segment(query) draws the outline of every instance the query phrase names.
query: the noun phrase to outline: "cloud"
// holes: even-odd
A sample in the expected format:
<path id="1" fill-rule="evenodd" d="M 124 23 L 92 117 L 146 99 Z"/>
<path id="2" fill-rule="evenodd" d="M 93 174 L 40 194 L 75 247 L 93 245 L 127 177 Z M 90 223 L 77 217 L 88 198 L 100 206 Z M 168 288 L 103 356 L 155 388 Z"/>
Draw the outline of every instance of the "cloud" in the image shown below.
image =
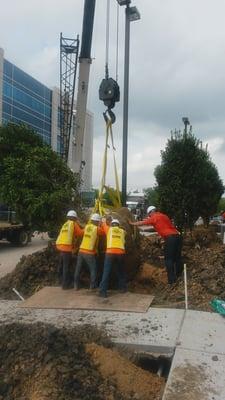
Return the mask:
<path id="1" fill-rule="evenodd" d="M 59 64 L 59 50 L 58 46 L 46 46 L 37 53 L 25 61 L 25 70 L 33 70 L 33 76 L 48 86 L 52 87 L 58 85 L 59 87 L 59 70 L 58 72 L 59 67 L 58 62 Z M 58 81 L 55 80 L 58 75 Z"/>

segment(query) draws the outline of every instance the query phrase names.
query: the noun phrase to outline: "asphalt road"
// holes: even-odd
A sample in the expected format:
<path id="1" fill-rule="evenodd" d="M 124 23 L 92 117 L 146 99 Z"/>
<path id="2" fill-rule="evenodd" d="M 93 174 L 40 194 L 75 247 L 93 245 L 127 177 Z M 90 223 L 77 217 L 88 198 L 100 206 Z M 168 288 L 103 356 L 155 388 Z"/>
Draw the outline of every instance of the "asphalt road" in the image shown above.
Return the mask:
<path id="1" fill-rule="evenodd" d="M 46 234 L 36 234 L 32 239 L 31 243 L 24 247 L 17 247 L 12 245 L 8 242 L 0 239 L 0 278 L 1 278 L 8 273 L 12 271 L 20 260 L 23 255 L 28 255 L 40 250 L 46 247 L 48 242 L 48 238 Z"/>

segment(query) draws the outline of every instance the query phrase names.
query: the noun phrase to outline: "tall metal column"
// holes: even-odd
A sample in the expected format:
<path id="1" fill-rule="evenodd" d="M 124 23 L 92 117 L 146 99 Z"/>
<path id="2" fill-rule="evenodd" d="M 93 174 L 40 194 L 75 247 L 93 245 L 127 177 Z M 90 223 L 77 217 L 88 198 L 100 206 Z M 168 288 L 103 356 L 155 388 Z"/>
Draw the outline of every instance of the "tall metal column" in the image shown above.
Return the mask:
<path id="1" fill-rule="evenodd" d="M 130 47 L 130 22 L 135 21 L 140 19 L 140 14 L 136 6 L 130 7 L 131 0 L 116 0 L 120 6 L 126 6 L 125 13 L 125 44 L 124 67 L 124 88 L 123 111 L 123 137 L 122 160 L 122 202 L 123 206 L 126 206 L 127 188 L 127 158 L 128 136 L 128 112 L 129 90 L 129 69 Z"/>
<path id="2" fill-rule="evenodd" d="M 128 111 L 129 89 L 129 69 L 130 47 L 130 29 L 129 4 L 127 4 L 125 11 L 125 41 L 124 76 L 124 88 L 123 111 L 123 136 L 122 159 L 122 205 L 126 207 L 127 187 L 127 159 L 128 137 Z"/>

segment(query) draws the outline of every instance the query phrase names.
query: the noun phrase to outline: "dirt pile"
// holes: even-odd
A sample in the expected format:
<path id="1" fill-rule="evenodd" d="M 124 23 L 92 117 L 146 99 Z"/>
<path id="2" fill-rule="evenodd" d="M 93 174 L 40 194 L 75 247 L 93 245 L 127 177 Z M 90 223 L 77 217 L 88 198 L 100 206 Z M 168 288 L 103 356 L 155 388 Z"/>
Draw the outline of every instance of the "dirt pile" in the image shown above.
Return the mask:
<path id="1" fill-rule="evenodd" d="M 130 395 L 130 396 L 134 395 L 134 398 L 145 400 L 150 400 L 152 399 L 157 400 L 161 399 L 162 392 L 164 388 L 165 379 L 149 372 L 145 371 L 120 355 L 117 351 L 111 349 L 107 349 L 97 344 L 86 344 L 86 351 L 90 354 L 93 361 L 103 377 L 107 380 L 111 375 L 121 393 L 125 396 Z"/>
<path id="2" fill-rule="evenodd" d="M 141 264 L 145 263 L 146 262 L 154 263 L 154 264 L 159 266 L 163 264 L 161 260 L 163 255 L 163 248 L 162 241 L 159 237 L 158 235 L 153 235 L 151 236 L 141 236 L 140 241 L 140 247 L 139 251 L 140 251 Z"/>
<path id="3" fill-rule="evenodd" d="M 18 299 L 14 292 L 13 293 L 12 288 L 16 288 L 23 296 L 27 297 L 34 293 L 40 289 L 45 286 L 57 285 L 58 279 L 57 269 L 59 260 L 59 256 L 55 249 L 53 245 L 49 244 L 47 248 L 42 251 L 40 251 L 28 256 L 23 256 L 13 272 L 7 275 L 0 280 L 0 298 L 9 299 Z"/>
<path id="4" fill-rule="evenodd" d="M 105 347 L 112 346 L 103 333 L 89 326 L 78 327 L 71 329 L 59 329 L 53 326 L 39 323 L 30 325 L 31 324 L 13 324 L 0 326 L 0 400 L 76 400 L 129 400 L 134 399 L 145 400 L 158 399 L 158 393 L 164 384 L 164 380 L 132 365 L 115 351 Z M 134 368 L 136 372 L 136 388 L 133 383 L 133 389 L 140 388 L 142 385 L 150 390 L 150 396 L 146 397 L 142 389 L 138 394 L 128 388 L 125 383 L 121 385 L 118 375 L 123 365 L 130 369 Z M 107 362 L 111 364 L 111 368 L 103 369 Z M 120 370 L 116 370 L 120 363 Z"/>
<path id="5" fill-rule="evenodd" d="M 214 231 L 210 229 L 198 228 L 191 233 L 189 233 L 184 237 L 183 246 L 183 261 L 187 264 L 188 287 L 189 306 L 194 309 L 206 310 L 210 310 L 209 301 L 215 297 L 225 298 L 224 273 L 225 275 L 225 248 Z M 134 280 L 130 283 L 129 288 L 131 291 L 154 294 L 155 297 L 153 305 L 158 305 L 172 307 L 184 307 L 184 286 L 183 277 L 180 277 L 175 285 L 167 285 L 167 277 L 162 258 L 163 252 L 163 245 L 150 237 L 143 240 L 145 254 L 147 263 L 142 264 Z"/>

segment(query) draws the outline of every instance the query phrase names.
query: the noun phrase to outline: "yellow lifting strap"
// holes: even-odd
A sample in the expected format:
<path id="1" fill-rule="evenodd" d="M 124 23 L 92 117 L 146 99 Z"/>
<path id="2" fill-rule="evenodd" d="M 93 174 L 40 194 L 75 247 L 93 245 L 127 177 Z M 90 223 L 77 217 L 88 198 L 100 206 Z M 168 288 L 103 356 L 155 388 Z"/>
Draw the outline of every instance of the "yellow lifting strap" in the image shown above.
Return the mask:
<path id="1" fill-rule="evenodd" d="M 103 159 L 103 166 L 101 183 L 101 187 L 100 187 L 98 199 L 96 199 L 94 212 L 99 212 L 100 216 L 105 214 L 105 209 L 116 208 L 121 207 L 121 200 L 119 188 L 119 182 L 117 169 L 115 152 L 116 150 L 114 144 L 112 126 L 112 121 L 109 117 L 106 120 L 106 134 L 105 147 Z M 107 160 L 109 145 L 109 138 L 110 136 L 113 151 L 114 169 L 116 189 L 115 191 L 111 188 L 107 187 L 105 183 L 107 170 Z M 114 206 L 110 206 L 105 203 L 103 196 L 106 191 L 110 199 L 113 205 Z"/>

